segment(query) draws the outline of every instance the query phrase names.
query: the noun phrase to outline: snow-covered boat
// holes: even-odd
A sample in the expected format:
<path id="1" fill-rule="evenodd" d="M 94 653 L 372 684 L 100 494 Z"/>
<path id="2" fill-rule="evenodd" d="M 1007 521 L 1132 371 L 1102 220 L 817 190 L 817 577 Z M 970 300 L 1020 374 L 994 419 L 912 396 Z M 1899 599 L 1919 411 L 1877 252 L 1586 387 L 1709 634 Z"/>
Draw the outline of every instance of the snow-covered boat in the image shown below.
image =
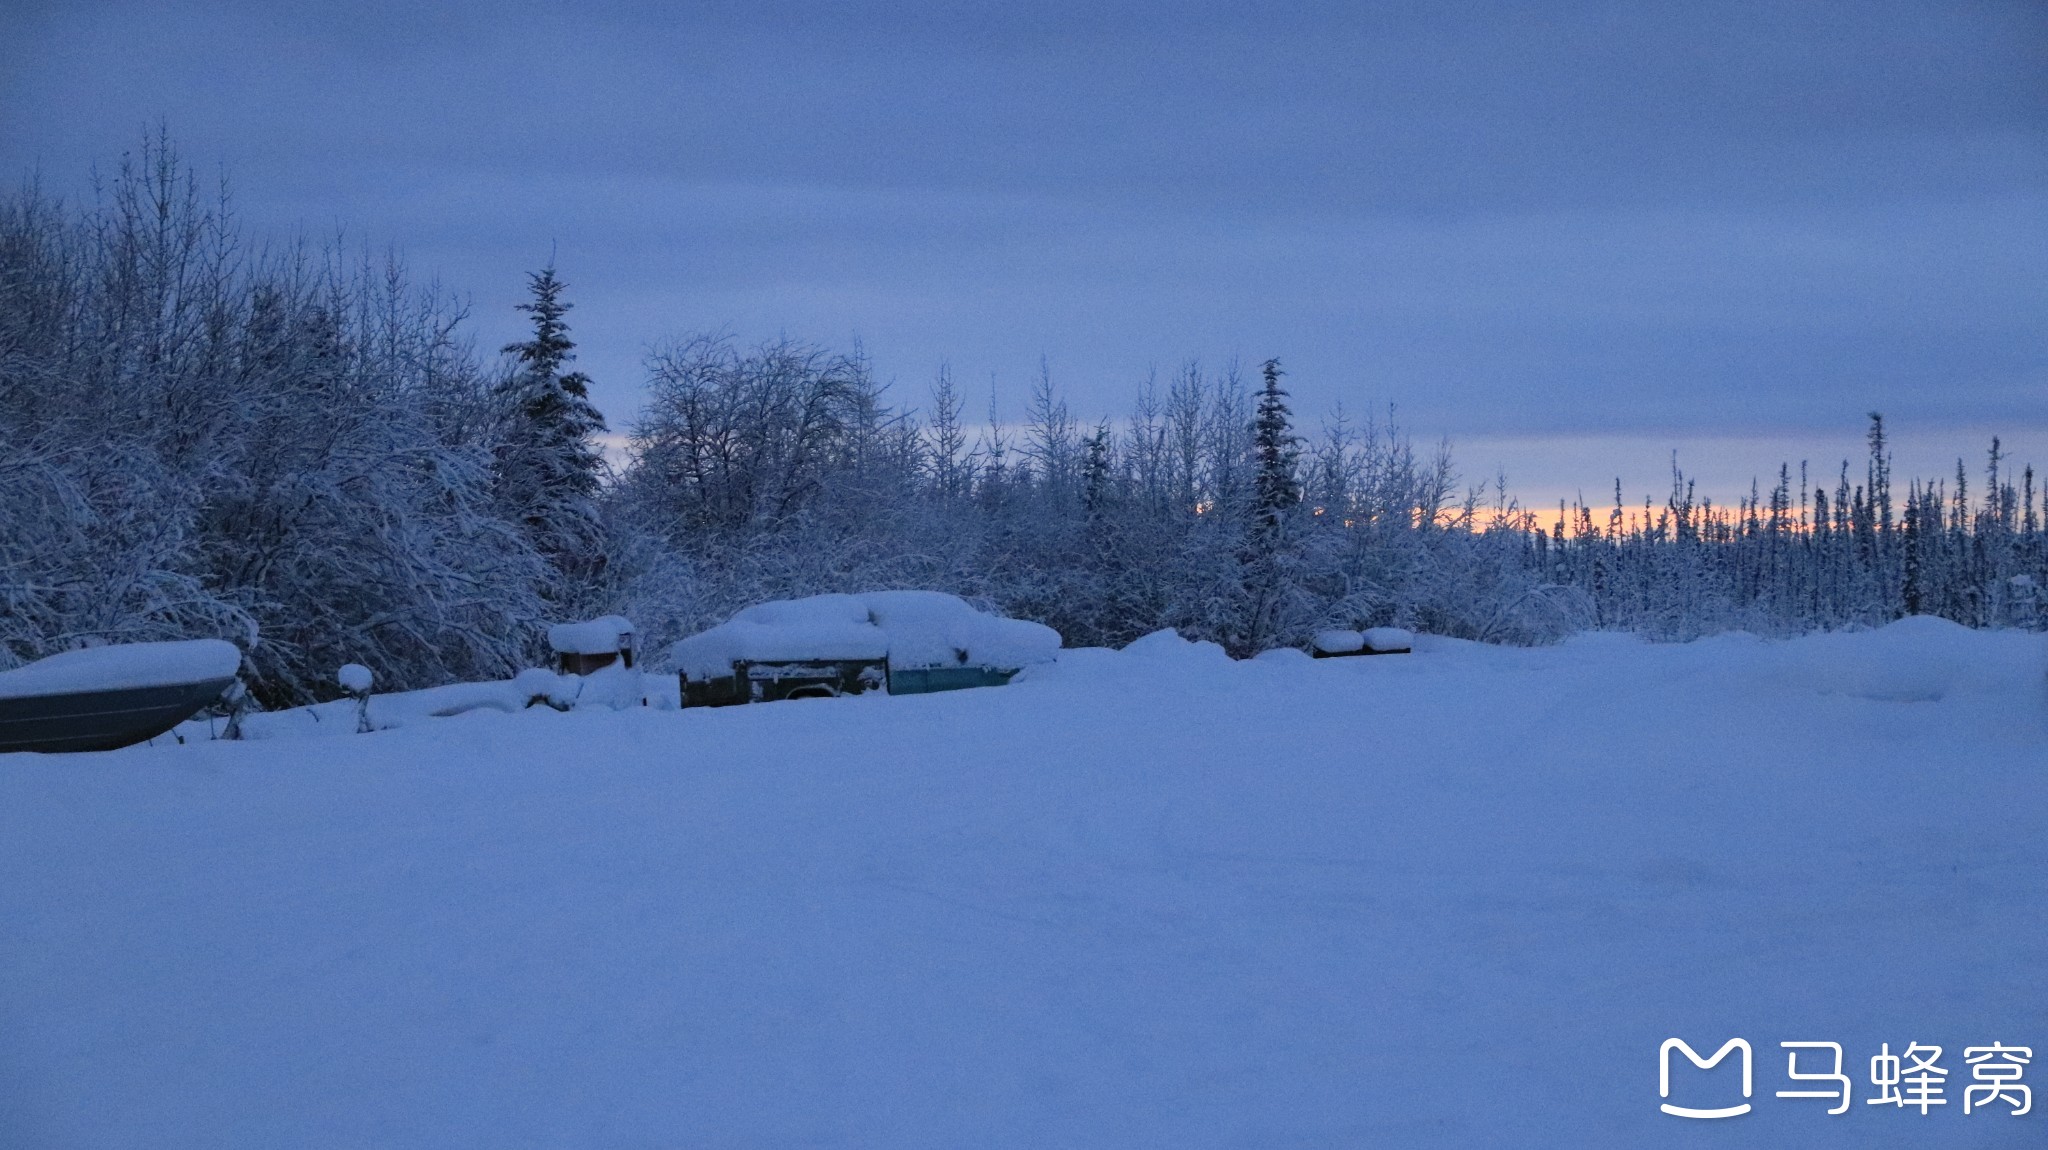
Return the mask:
<path id="1" fill-rule="evenodd" d="M 103 646 L 61 653 L 0 674 L 0 753 L 19 751 L 55 752 L 109 750 L 141 742 L 166 732 L 218 698 L 235 680 L 241 656 L 231 643 L 210 639 Z"/>

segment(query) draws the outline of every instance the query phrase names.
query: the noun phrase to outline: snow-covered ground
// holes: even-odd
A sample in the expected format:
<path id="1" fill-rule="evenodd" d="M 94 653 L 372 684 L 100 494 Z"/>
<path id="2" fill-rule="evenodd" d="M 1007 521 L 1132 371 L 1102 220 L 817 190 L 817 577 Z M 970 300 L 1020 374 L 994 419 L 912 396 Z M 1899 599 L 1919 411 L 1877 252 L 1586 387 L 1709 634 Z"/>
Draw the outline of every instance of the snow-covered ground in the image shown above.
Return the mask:
<path id="1" fill-rule="evenodd" d="M 2048 1084 L 2048 665 L 2042 637 L 1911 620 L 1881 632 L 1771 643 L 1736 635 L 1675 647 L 1591 635 L 1550 650 L 1494 649 L 1423 637 L 1409 657 L 1231 662 L 1215 650 L 1157 638 L 1124 653 L 1073 651 L 1006 688 L 695 711 L 477 711 L 372 734 L 0 760 L 0 1145 L 31 1147 L 2021 1146 L 2048 1141 L 2048 1102 L 1962 1113 L 1966 1045 L 2033 1046 L 2025 1083 Z M 1706 1053 L 1737 1036 L 1756 1049 L 1753 1113 L 1712 1122 L 1659 1113 L 1657 1047 L 1672 1036 Z M 1867 1104 L 1871 1054 L 1939 1043 L 1950 1102 L 1928 1114 Z M 1779 1041 L 1839 1041 L 1856 1091 L 1850 1114 L 1791 1098 Z M 1738 1089 L 1729 1062 L 1708 1075 L 1680 1065 L 1671 1101 L 1713 1106 Z"/>

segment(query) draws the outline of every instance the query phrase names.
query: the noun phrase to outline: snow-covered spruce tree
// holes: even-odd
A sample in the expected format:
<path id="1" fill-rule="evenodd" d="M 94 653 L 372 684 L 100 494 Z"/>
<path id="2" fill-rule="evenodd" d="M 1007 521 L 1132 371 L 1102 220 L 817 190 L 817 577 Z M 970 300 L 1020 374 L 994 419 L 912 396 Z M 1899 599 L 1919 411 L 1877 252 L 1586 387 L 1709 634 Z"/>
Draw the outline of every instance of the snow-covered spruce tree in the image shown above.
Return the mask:
<path id="1" fill-rule="evenodd" d="M 1254 429 L 1254 446 L 1257 464 L 1255 483 L 1254 525 L 1258 533 L 1269 540 L 1277 540 L 1289 516 L 1298 508 L 1301 495 L 1297 473 L 1300 439 L 1292 432 L 1291 413 L 1286 402 L 1287 393 L 1278 384 L 1282 374 L 1277 357 L 1262 364 L 1263 387 L 1259 398 Z"/>
<path id="2" fill-rule="evenodd" d="M 533 336 L 502 349 L 513 361 L 499 388 L 501 425 L 494 453 L 494 492 L 502 514 L 517 523 L 550 570 L 543 594 L 570 614 L 590 605 L 591 591 L 606 572 L 606 546 L 597 504 L 604 473 L 604 459 L 595 438 L 606 426 L 588 396 L 589 378 L 581 372 L 565 370 L 575 357 L 565 314 L 574 306 L 562 298 L 566 287 L 551 264 L 529 275 L 530 300 L 516 306 L 532 318 Z"/>
<path id="3" fill-rule="evenodd" d="M 971 465 L 965 457 L 966 447 L 965 433 L 960 422 L 961 401 L 947 365 L 941 364 L 931 391 L 931 413 L 925 428 L 931 494 L 948 504 L 966 495 L 971 479 Z"/>
<path id="4" fill-rule="evenodd" d="M 1241 655 L 1255 654 L 1283 636 L 1298 623 L 1295 551 L 1292 526 L 1300 512 L 1301 490 L 1298 476 L 1299 438 L 1293 433 L 1286 392 L 1280 387 L 1281 368 L 1277 357 L 1262 364 L 1262 385 L 1253 426 L 1254 472 L 1250 522 L 1245 559 L 1246 610 L 1243 629 L 1235 645 Z"/>
<path id="5" fill-rule="evenodd" d="M 1111 431 L 1105 420 L 1098 425 L 1094 432 L 1082 441 L 1081 484 L 1082 509 L 1090 522 L 1099 521 L 1106 510 L 1110 495 L 1111 473 Z"/>

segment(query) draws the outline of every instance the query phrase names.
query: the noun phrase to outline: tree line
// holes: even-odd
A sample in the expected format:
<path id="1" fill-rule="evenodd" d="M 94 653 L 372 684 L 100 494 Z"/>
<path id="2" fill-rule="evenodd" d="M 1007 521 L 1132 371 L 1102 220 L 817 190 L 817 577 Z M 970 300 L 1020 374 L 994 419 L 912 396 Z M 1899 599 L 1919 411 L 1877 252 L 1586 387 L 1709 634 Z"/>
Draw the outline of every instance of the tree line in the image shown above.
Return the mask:
<path id="1" fill-rule="evenodd" d="M 1776 635 L 1881 624 L 1910 614 L 1936 615 L 1972 627 L 2048 627 L 2048 598 L 2043 595 L 2048 549 L 2032 466 L 2015 471 L 1996 437 L 1988 447 L 1980 497 L 1973 498 L 1970 471 L 1960 459 L 1951 479 L 1909 479 L 1900 499 L 1882 414 L 1871 412 L 1861 475 L 1845 460 L 1830 483 L 1783 464 L 1768 494 L 1755 489 L 1731 508 L 1696 498 L 1693 484 L 1674 466 L 1672 491 L 1662 506 L 1626 512 L 1620 498 L 1601 516 L 1583 504 L 1561 509 L 1547 530 L 1531 533 L 1531 561 L 1551 579 L 1586 591 L 1593 625 L 1680 640 L 1732 628 Z"/>
<path id="2" fill-rule="evenodd" d="M 917 406 L 895 402 L 859 350 L 698 334 L 660 345 L 646 360 L 645 401 L 615 467 L 598 448 L 604 424 L 575 365 L 566 286 L 551 266 L 529 277 L 529 337 L 488 358 L 468 339 L 464 307 L 387 257 L 326 245 L 251 246 L 223 192 L 206 192 L 161 136 L 124 163 L 90 204 L 64 205 L 29 186 L 0 205 L 0 668 L 84 643 L 217 635 L 240 643 L 257 697 L 273 707 L 329 696 L 335 666 L 362 661 L 394 688 L 504 675 L 541 660 L 547 622 L 615 611 L 636 619 L 651 650 L 759 600 L 839 590 L 926 586 L 1055 626 L 1071 645 L 1117 645 L 1164 626 L 1242 654 L 1306 642 L 1317 628 L 1390 624 L 1493 642 L 1533 644 L 1594 626 L 1680 639 L 1736 626 L 1778 635 L 1932 613 L 1974 626 L 2043 627 L 2039 589 L 2048 561 L 2030 468 L 2016 476 L 1994 442 L 1981 495 L 1972 499 L 1968 474 L 1896 487 L 1879 418 L 1863 474 L 1810 485 L 1783 468 L 1775 488 L 1725 509 L 1695 498 L 1682 474 L 1662 507 L 1564 508 L 1549 522 L 1511 500 L 1504 483 L 1462 491 L 1447 448 L 1419 449 L 1390 418 L 1333 415 L 1304 435 L 1289 407 L 1282 363 L 1212 368 L 1193 361 L 1138 386 L 1127 417 L 1090 423 L 1074 416 L 1042 367 L 1020 425 L 970 421 L 944 368 Z"/>

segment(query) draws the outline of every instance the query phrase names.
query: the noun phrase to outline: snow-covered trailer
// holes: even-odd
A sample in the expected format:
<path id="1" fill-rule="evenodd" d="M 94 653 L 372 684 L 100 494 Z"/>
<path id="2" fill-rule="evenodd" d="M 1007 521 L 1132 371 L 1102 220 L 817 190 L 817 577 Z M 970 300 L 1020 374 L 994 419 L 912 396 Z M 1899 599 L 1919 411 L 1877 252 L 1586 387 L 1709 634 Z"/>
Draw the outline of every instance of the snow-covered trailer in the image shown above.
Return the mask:
<path id="1" fill-rule="evenodd" d="M 110 750 L 138 743 L 164 733 L 218 699 L 235 682 L 241 659 L 239 649 L 223 640 L 200 640 L 112 645 L 61 653 L 0 674 L 0 752 L 26 751 L 49 752 Z"/>
<path id="2" fill-rule="evenodd" d="M 1324 658 L 1411 653 L 1414 637 L 1412 633 L 1403 629 L 1390 627 L 1377 627 L 1364 630 L 1327 630 L 1316 633 L 1313 641 L 1311 653 L 1314 658 Z"/>
<path id="3" fill-rule="evenodd" d="M 914 694 L 1005 684 L 1027 665 L 1052 659 L 1061 644 L 1058 634 L 1044 625 L 983 614 L 954 596 L 925 591 L 890 591 L 766 603 L 748 608 L 724 624 L 678 642 L 673 648 L 684 706 L 706 706 L 867 693 Z"/>
<path id="4" fill-rule="evenodd" d="M 734 660 L 728 674 L 693 678 L 686 673 L 681 676 L 682 706 L 720 706 L 742 703 L 861 694 L 885 687 L 887 679 L 886 660 L 812 660 Z"/>
<path id="5" fill-rule="evenodd" d="M 909 695 L 1007 684 L 1022 669 L 963 665 L 949 666 L 889 668 L 887 679 L 889 694 Z"/>

